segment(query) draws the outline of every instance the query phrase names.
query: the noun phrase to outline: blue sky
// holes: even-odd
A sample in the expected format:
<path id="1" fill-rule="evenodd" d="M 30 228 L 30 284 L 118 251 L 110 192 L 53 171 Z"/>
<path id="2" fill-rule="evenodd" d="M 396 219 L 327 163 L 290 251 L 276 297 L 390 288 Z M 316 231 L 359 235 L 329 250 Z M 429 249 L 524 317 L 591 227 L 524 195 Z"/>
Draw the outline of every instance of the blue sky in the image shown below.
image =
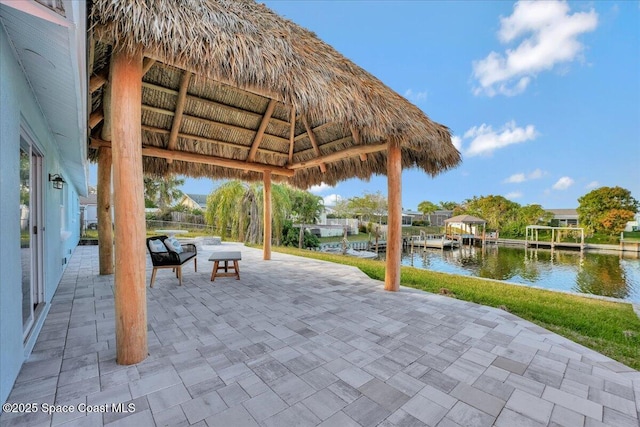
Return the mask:
<path id="1" fill-rule="evenodd" d="M 501 195 L 523 205 L 537 203 L 546 208 L 577 208 L 579 197 L 600 186 L 619 186 L 629 189 L 636 199 L 640 199 L 640 1 L 569 2 L 439 1 L 265 1 L 266 5 L 279 14 L 312 31 L 348 58 L 374 75 L 422 109 L 430 118 L 449 127 L 462 154 L 463 162 L 459 167 L 433 178 L 418 170 L 404 170 L 403 175 L 403 208 L 415 210 L 420 201 L 463 201 L 474 196 Z M 379 191 L 386 195 L 386 177 L 375 176 L 369 181 L 349 180 L 332 187 L 323 186 L 311 190 L 327 199 L 346 198 Z M 188 193 L 208 194 L 213 187 L 211 180 L 189 180 L 182 189 Z"/>

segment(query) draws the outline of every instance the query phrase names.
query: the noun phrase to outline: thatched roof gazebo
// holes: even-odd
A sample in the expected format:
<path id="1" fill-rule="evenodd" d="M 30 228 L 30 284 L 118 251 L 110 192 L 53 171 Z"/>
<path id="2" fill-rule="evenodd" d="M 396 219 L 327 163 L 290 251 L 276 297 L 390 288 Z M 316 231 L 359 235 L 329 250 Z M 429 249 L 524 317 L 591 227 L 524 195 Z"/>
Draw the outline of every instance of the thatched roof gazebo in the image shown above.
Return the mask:
<path id="1" fill-rule="evenodd" d="M 308 31 L 250 0 L 145 0 L 127 1 L 93 0 L 90 11 L 89 58 L 91 102 L 91 155 L 98 163 L 99 212 L 101 273 L 110 274 L 112 265 L 109 201 L 111 162 L 114 171 L 115 239 L 116 337 L 119 363 L 135 363 L 146 356 L 146 325 L 143 172 L 160 177 L 177 174 L 199 177 L 264 180 L 265 220 L 264 258 L 269 260 L 271 234 L 270 184 L 272 178 L 302 188 L 321 183 L 333 184 L 352 177 L 367 179 L 376 173 L 389 176 L 389 237 L 385 289 L 398 290 L 400 274 L 401 234 L 401 169 L 417 167 L 432 175 L 456 166 L 461 160 L 446 127 L 430 120 L 422 111 Z"/>
<path id="2" fill-rule="evenodd" d="M 475 237 L 478 235 L 475 226 L 482 226 L 482 240 L 484 243 L 486 228 L 486 220 L 481 218 L 466 214 L 462 214 L 449 218 L 445 220 L 445 234 L 450 235 L 454 234 L 453 229 L 454 227 L 463 233 L 463 239 L 466 238 L 471 242 L 471 237 Z"/>

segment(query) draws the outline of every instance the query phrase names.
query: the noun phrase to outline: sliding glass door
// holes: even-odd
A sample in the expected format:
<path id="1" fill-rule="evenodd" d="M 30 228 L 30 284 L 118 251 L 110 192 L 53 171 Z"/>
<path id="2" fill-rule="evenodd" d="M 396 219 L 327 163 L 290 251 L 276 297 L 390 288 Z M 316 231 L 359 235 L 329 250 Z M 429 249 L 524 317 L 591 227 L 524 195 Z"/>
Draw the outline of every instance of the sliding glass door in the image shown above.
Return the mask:
<path id="1" fill-rule="evenodd" d="M 25 139 L 21 139 L 20 161 L 20 237 L 22 280 L 21 284 L 22 296 L 22 305 L 23 337 L 27 339 L 34 322 L 35 310 L 38 304 L 42 299 L 42 243 L 42 228 L 40 224 L 42 218 L 41 203 L 42 179 L 42 158 Z"/>

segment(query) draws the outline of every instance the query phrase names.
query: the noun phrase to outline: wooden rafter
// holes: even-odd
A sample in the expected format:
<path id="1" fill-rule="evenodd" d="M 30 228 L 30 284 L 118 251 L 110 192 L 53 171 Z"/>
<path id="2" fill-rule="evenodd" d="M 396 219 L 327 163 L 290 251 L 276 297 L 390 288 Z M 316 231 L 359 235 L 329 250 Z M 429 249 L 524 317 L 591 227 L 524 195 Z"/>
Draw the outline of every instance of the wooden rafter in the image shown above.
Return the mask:
<path id="1" fill-rule="evenodd" d="M 143 61 L 142 70 L 142 76 L 144 76 L 151 68 L 154 64 L 155 64 L 156 60 L 151 58 L 145 57 Z"/>
<path id="2" fill-rule="evenodd" d="M 241 149 L 248 149 L 249 147 L 224 141 L 203 137 L 196 135 L 184 133 L 179 133 L 178 136 L 179 138 L 188 139 L 214 144 L 220 145 L 232 148 Z M 170 131 L 165 129 L 154 127 L 152 126 L 142 125 L 142 130 L 143 130 L 155 133 L 165 134 L 165 135 L 170 133 Z M 269 155 L 272 155 L 281 157 L 286 158 L 288 155 L 279 151 L 271 150 L 264 148 L 259 148 L 258 152 Z"/>
<path id="3" fill-rule="evenodd" d="M 293 164 L 293 156 L 295 140 L 295 133 L 296 113 L 295 108 L 292 104 L 291 108 L 290 119 L 290 133 L 289 137 L 290 141 L 289 147 L 288 164 Z"/>
<path id="4" fill-rule="evenodd" d="M 351 131 L 353 139 L 355 145 L 360 145 L 361 143 L 360 135 L 359 130 L 356 126 L 351 126 Z M 367 158 L 366 154 L 362 153 L 361 155 L 360 153 L 360 159 L 361 161 L 365 161 L 368 159 Z"/>
<path id="5" fill-rule="evenodd" d="M 103 86 L 103 85 L 107 83 L 107 73 L 105 72 L 100 72 L 102 73 L 92 75 L 90 78 L 89 85 L 89 89 L 90 93 L 92 93 L 96 91 Z"/>
<path id="6" fill-rule="evenodd" d="M 176 104 L 176 108 L 168 143 L 167 148 L 169 150 L 175 150 L 177 144 L 177 140 L 182 120 L 183 113 L 186 102 L 187 91 L 192 74 L 186 70 L 182 76 L 178 98 Z"/>
<path id="7" fill-rule="evenodd" d="M 246 116 L 258 117 L 262 117 L 262 115 L 248 110 L 203 98 L 192 94 L 187 95 L 187 100 L 199 102 L 211 107 L 217 107 L 223 109 L 228 112 L 232 112 L 239 113 Z M 178 95 L 179 91 L 174 89 L 164 87 L 153 83 L 143 82 L 143 87 L 152 90 L 173 95 Z M 276 123 L 283 126 L 289 126 L 289 122 L 273 117 L 270 119 L 271 123 Z"/>
<path id="8" fill-rule="evenodd" d="M 267 172 L 277 175 L 291 177 L 295 174 L 294 170 L 266 164 L 254 163 L 250 163 L 238 160 L 224 158 L 177 151 L 169 151 L 162 148 L 142 146 L 142 156 L 154 157 L 196 163 L 206 164 L 230 168 L 233 169 L 253 171 L 262 173 Z M 107 141 L 91 138 L 90 148 L 111 147 L 111 143 Z"/>
<path id="9" fill-rule="evenodd" d="M 328 127 L 334 125 L 334 123 L 330 122 L 328 122 L 321 125 L 311 129 L 314 133 L 326 127 Z M 304 138 L 308 135 L 308 132 L 304 132 L 297 136 L 295 138 L 296 141 L 300 140 Z"/>
<path id="10" fill-rule="evenodd" d="M 312 130 L 308 123 L 307 119 L 305 115 L 303 115 L 302 120 L 310 140 L 315 152 L 318 159 L 321 157 L 321 153 L 319 149 L 315 135 Z M 322 173 L 326 173 L 326 166 L 323 161 L 316 164 L 320 167 Z"/>
<path id="11" fill-rule="evenodd" d="M 226 129 L 240 131 L 253 134 L 255 133 L 255 130 L 248 129 L 243 127 L 229 124 L 225 123 L 222 123 L 211 120 L 185 114 L 183 114 L 183 119 L 191 120 L 199 122 L 204 124 L 218 126 Z M 142 110 L 170 116 L 174 116 L 175 112 L 168 110 L 160 108 L 150 106 L 146 105 L 142 105 Z M 267 134 L 270 138 L 275 139 L 285 144 L 289 145 L 289 140 L 275 135 Z"/>
<path id="12" fill-rule="evenodd" d="M 266 110 L 260 124 L 252 143 L 247 159 L 247 161 L 252 162 L 254 161 L 258 148 L 262 141 L 268 124 L 276 105 L 276 100 L 270 99 Z"/>
<path id="13" fill-rule="evenodd" d="M 334 141 L 323 144 L 323 148 L 327 149 L 327 150 L 345 143 L 351 141 L 351 137 L 347 136 Z M 314 148 L 308 148 L 310 149 L 303 150 L 296 153 L 295 154 L 296 157 L 303 157 L 312 152 L 316 153 L 315 152 Z"/>
<path id="14" fill-rule="evenodd" d="M 103 121 L 104 117 L 104 115 L 102 111 L 97 111 L 95 112 L 90 114 L 89 121 L 89 127 L 90 129 L 94 129 L 99 123 Z"/>
<path id="15" fill-rule="evenodd" d="M 295 163 L 288 166 L 291 169 L 303 169 L 337 161 L 350 157 L 362 154 L 372 153 L 387 150 L 387 143 L 380 143 L 382 144 L 356 146 L 340 151 L 301 162 Z"/>

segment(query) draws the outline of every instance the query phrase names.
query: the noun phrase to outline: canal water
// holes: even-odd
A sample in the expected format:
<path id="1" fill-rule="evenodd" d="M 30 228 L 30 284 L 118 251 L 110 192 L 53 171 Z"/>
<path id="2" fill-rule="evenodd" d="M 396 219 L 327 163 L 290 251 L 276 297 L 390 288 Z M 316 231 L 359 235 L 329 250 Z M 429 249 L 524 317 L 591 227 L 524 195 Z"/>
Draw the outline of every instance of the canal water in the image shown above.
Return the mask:
<path id="1" fill-rule="evenodd" d="M 491 245 L 484 248 L 466 246 L 450 250 L 429 249 L 403 253 L 402 264 L 442 272 L 493 279 L 551 289 L 611 297 L 640 304 L 640 261 L 637 254 L 625 255 L 606 253 L 587 252 L 540 249 L 529 249 Z"/>

